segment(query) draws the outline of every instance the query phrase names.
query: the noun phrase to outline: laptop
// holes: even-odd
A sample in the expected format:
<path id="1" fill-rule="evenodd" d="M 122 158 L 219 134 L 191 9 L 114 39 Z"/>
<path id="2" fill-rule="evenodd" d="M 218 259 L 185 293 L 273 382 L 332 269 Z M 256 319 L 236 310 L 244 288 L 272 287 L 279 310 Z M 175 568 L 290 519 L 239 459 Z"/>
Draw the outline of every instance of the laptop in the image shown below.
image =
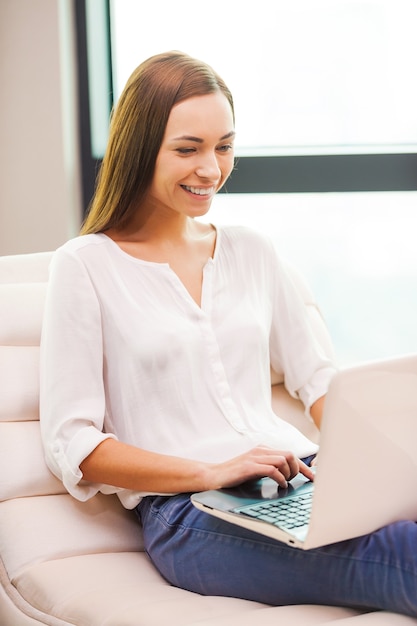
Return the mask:
<path id="1" fill-rule="evenodd" d="M 315 477 L 314 482 L 308 481 L 300 474 L 291 481 L 287 489 L 281 489 L 272 479 L 266 478 L 245 483 L 238 487 L 208 491 L 192 494 L 191 500 L 195 507 L 209 514 L 298 548 L 309 549 L 367 534 L 389 523 L 404 519 L 417 520 L 417 353 L 364 363 L 340 370 L 332 379 L 325 402 Z"/>

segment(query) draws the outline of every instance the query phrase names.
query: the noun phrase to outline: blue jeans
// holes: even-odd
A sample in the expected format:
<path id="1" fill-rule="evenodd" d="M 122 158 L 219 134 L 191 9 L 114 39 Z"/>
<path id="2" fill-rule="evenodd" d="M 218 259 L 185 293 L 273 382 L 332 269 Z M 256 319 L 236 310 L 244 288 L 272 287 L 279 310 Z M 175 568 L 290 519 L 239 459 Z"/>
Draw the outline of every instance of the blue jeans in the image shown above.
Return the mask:
<path id="1" fill-rule="evenodd" d="M 219 595 L 248 599 L 272 605 L 309 604 L 335 605 L 363 609 L 382 609 L 417 617 L 417 524 L 410 521 L 394 523 L 366 536 L 307 551 L 295 548 L 223 521 L 198 510 L 191 504 L 189 493 L 170 497 L 150 496 L 143 499 L 136 510 L 143 526 L 145 549 L 162 576 L 173 585 L 205 595 Z"/>

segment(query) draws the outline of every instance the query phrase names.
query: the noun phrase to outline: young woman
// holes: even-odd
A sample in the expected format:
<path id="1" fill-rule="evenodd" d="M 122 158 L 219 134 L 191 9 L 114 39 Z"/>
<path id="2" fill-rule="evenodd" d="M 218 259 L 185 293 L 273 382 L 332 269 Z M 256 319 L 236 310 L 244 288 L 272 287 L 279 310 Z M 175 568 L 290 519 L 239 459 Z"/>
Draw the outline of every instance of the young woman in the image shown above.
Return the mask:
<path id="1" fill-rule="evenodd" d="M 196 510 L 190 503 L 189 492 L 237 485 L 248 479 L 268 476 L 284 487 L 298 472 L 313 480 L 308 463 L 318 447 L 272 412 L 270 401 L 270 368 L 284 375 L 288 391 L 303 401 L 316 423 L 320 422 L 323 400 L 334 369 L 313 338 L 303 306 L 269 240 L 243 227 L 216 228 L 194 219 L 207 214 L 214 196 L 233 170 L 234 113 L 232 96 L 223 81 L 208 65 L 174 51 L 153 57 L 138 67 L 129 80 L 115 110 L 95 197 L 80 236 L 61 247 L 53 257 L 41 348 L 41 426 L 48 465 L 74 497 L 84 501 L 99 492 L 117 493 L 126 508 L 135 508 L 143 526 L 146 549 L 158 569 L 172 584 L 201 593 L 235 596 L 273 604 L 314 603 L 385 609 L 417 616 L 417 526 L 412 522 L 391 525 L 369 536 L 311 551 L 299 550 L 231 525 Z"/>

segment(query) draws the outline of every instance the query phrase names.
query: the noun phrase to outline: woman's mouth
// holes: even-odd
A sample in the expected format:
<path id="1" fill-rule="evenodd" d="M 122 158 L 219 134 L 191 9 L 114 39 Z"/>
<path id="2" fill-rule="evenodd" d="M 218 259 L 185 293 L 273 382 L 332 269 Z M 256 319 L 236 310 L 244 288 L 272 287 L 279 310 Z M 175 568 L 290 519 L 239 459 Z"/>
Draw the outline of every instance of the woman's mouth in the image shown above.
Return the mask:
<path id="1" fill-rule="evenodd" d="M 181 185 L 182 188 L 187 191 L 195 195 L 202 196 L 207 196 L 211 195 L 215 192 L 215 188 L 213 187 L 206 188 L 190 186 L 186 185 Z"/>

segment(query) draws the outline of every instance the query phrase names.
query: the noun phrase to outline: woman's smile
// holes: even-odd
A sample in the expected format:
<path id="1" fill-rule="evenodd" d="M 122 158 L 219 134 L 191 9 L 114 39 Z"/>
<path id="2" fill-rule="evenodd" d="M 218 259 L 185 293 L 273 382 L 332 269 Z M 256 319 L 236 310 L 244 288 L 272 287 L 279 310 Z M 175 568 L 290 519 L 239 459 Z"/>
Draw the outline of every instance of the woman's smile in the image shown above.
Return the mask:
<path id="1" fill-rule="evenodd" d="M 214 186 L 208 187 L 209 188 L 197 187 L 193 186 L 181 185 L 182 188 L 188 192 L 192 193 L 194 195 L 205 197 L 214 195 L 214 194 L 216 190 Z"/>

